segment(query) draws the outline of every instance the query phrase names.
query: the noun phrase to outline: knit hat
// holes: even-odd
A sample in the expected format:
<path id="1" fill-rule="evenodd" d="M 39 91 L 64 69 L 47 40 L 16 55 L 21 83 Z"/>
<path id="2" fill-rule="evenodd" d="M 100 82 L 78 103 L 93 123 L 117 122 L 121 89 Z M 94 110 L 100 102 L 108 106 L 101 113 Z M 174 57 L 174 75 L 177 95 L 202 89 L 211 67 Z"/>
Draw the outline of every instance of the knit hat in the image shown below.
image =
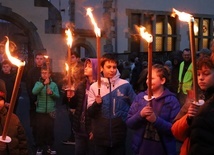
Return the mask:
<path id="1" fill-rule="evenodd" d="M 195 53 L 198 54 L 202 54 L 208 56 L 212 55 L 211 54 L 211 51 L 210 50 L 206 48 L 203 48 L 199 51 Z"/>
<path id="2" fill-rule="evenodd" d="M 4 81 L 0 79 L 0 99 L 4 99 L 5 101 L 6 97 L 6 89 L 5 82 Z"/>

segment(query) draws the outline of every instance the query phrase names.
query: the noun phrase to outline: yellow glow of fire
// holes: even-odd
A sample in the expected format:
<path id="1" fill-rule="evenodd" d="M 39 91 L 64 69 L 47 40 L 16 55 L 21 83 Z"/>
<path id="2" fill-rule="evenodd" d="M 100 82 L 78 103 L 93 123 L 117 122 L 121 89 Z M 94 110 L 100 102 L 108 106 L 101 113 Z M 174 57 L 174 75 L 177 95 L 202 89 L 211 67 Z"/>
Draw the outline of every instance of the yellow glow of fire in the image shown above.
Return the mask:
<path id="1" fill-rule="evenodd" d="M 23 66 L 25 65 L 25 61 L 21 61 L 18 59 L 12 56 L 9 49 L 9 39 L 10 38 L 6 37 L 7 40 L 5 46 L 5 51 L 8 58 L 10 62 L 18 67 Z"/>
<path id="2" fill-rule="evenodd" d="M 100 37 L 101 35 L 100 27 L 99 29 L 97 25 L 97 24 L 93 16 L 92 11 L 93 11 L 92 8 L 88 8 L 86 9 L 87 11 L 86 15 L 88 15 L 89 16 L 94 27 L 94 31 L 97 37 Z"/>
<path id="3" fill-rule="evenodd" d="M 67 36 L 67 45 L 71 48 L 73 40 L 72 35 L 72 33 L 70 29 L 66 29 L 68 30 L 65 30 L 65 32 Z"/>
<path id="4" fill-rule="evenodd" d="M 172 13 L 173 17 L 176 13 L 177 16 L 178 14 L 179 20 L 183 21 L 188 22 L 191 20 L 194 20 L 194 17 L 190 14 L 183 12 L 181 12 L 173 8 Z"/>
<path id="5" fill-rule="evenodd" d="M 152 35 L 147 32 L 145 32 L 146 28 L 142 26 L 141 28 L 140 26 L 140 33 L 141 37 L 147 41 L 149 43 L 150 43 L 154 40 L 153 39 Z"/>
<path id="6" fill-rule="evenodd" d="M 69 67 L 67 63 L 65 63 L 65 68 L 67 72 L 69 69 Z"/>
<path id="7" fill-rule="evenodd" d="M 46 55 L 44 55 L 45 59 L 48 59 L 48 56 Z"/>

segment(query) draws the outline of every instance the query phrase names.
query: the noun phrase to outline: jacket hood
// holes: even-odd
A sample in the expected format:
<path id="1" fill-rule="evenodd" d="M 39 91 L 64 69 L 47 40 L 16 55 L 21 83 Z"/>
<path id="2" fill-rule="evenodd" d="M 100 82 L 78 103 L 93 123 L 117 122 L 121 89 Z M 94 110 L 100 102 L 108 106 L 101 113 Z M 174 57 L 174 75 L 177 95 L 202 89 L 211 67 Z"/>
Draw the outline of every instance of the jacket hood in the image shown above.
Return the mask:
<path id="1" fill-rule="evenodd" d="M 103 77 L 102 76 L 101 81 L 107 85 L 109 84 L 109 80 L 113 86 L 115 82 L 120 78 L 120 74 L 118 68 L 116 74 L 116 75 L 110 79 Z"/>
<path id="2" fill-rule="evenodd" d="M 87 59 L 86 60 L 84 65 L 84 69 L 86 66 L 86 62 L 89 62 L 87 61 L 91 62 L 92 66 L 92 70 L 93 74 L 92 72 L 93 76 L 93 81 L 97 81 L 97 68 L 98 62 L 96 58 L 89 58 Z"/>
<path id="3" fill-rule="evenodd" d="M 98 62 L 96 58 L 90 58 L 86 59 L 86 60 L 84 64 L 84 69 L 86 66 L 86 62 L 91 62 L 92 66 L 92 72 L 93 76 L 92 74 L 93 78 L 93 82 L 96 82 L 97 80 L 97 70 Z"/>

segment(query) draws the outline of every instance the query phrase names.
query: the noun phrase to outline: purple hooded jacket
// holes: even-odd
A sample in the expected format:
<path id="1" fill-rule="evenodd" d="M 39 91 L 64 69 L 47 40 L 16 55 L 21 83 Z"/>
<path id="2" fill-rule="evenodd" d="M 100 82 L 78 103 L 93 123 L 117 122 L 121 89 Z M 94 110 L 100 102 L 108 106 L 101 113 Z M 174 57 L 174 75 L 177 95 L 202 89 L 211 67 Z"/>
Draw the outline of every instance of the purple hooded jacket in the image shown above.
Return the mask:
<path id="1" fill-rule="evenodd" d="M 144 98 L 145 95 L 147 95 L 147 92 L 142 92 L 137 95 L 129 110 L 128 115 L 126 122 L 127 126 L 132 129 L 134 130 L 134 132 L 132 144 L 132 148 L 136 154 L 155 155 L 176 155 L 176 141 L 171 132 L 171 129 L 172 123 L 175 117 L 179 111 L 180 109 L 180 105 L 175 95 L 165 88 L 164 92 L 163 93 L 160 97 L 156 98 L 153 99 L 151 105 L 155 113 L 157 118 L 155 122 L 153 123 L 149 123 L 146 119 L 141 117 L 140 112 L 147 104 L 148 103 Z M 156 132 L 156 136 L 160 137 L 156 139 L 156 137 L 152 139 L 151 137 L 147 137 L 146 138 L 145 133 L 146 133 L 150 132 L 150 136 Z M 150 125 L 150 129 L 147 129 L 149 125 Z M 156 131 L 152 133 L 151 131 Z"/>

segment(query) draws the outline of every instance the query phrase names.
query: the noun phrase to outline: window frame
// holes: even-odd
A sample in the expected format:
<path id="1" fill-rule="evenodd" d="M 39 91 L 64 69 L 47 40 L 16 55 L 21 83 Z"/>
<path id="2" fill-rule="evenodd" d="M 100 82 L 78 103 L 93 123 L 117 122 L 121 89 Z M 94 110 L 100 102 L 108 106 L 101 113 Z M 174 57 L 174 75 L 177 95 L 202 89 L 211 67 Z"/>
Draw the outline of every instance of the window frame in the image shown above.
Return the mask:
<path id="1" fill-rule="evenodd" d="M 131 50 L 131 35 L 133 35 L 131 30 L 132 26 L 131 20 L 132 16 L 132 14 L 137 14 L 141 15 L 140 22 L 141 25 L 144 26 L 143 24 L 144 20 L 143 15 L 146 14 L 153 14 L 154 16 L 154 18 L 152 24 L 152 29 L 153 41 L 152 45 L 153 47 L 153 52 L 156 52 L 156 42 L 155 37 L 160 36 L 160 37 L 164 37 L 166 38 L 162 41 L 165 42 L 162 49 L 167 49 L 167 38 L 171 36 L 171 37 L 175 39 L 172 43 L 174 47 L 172 47 L 172 51 L 176 51 L 180 50 L 181 35 L 180 34 L 180 21 L 176 15 L 175 20 L 175 25 L 176 27 L 175 34 L 169 35 L 170 34 L 156 34 L 156 18 L 158 15 L 162 15 L 166 16 L 165 18 L 171 15 L 171 12 L 163 11 L 142 10 L 134 9 L 126 9 L 126 13 L 128 17 L 128 27 L 130 31 L 128 36 L 128 51 L 130 52 L 134 52 L 132 51 Z M 199 20 L 198 35 L 196 35 L 194 36 L 195 40 L 196 51 L 198 51 L 203 48 L 208 48 L 209 50 L 212 40 L 213 42 L 214 36 L 214 15 L 200 14 L 192 14 L 194 18 Z M 203 28 L 203 22 L 204 18 L 205 20 L 209 20 L 209 25 L 208 29 L 209 33 L 207 36 L 204 36 L 202 32 Z M 143 51 L 142 42 L 143 41 L 140 41 L 140 50 L 137 52 L 148 52 L 144 50 Z M 206 47 L 204 44 L 203 46 L 203 39 L 208 39 Z M 166 29 L 162 30 L 167 32 L 166 28 L 167 20 L 165 20 L 165 28 Z M 170 51 L 166 51 L 163 50 L 159 52 L 172 52 Z M 136 37 L 138 36 L 135 33 Z M 189 39 L 189 34 L 188 37 Z"/>

